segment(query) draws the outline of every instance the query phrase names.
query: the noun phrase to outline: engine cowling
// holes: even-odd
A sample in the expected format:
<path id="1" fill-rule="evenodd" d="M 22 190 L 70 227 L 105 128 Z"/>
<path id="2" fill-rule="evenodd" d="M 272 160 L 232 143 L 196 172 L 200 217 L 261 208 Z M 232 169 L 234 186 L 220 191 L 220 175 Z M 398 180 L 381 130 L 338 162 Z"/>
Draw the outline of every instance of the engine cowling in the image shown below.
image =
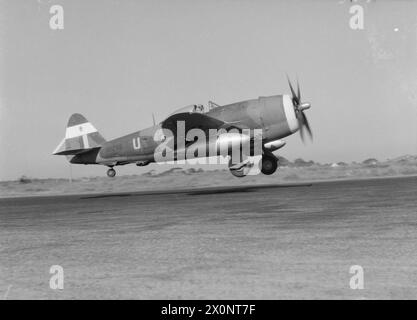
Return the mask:
<path id="1" fill-rule="evenodd" d="M 260 97 L 258 102 L 263 106 L 261 109 L 261 115 L 264 126 L 267 128 L 264 139 L 283 138 L 290 135 L 298 130 L 299 126 L 291 99 L 291 97 L 287 95 L 276 95 L 278 96 Z"/>

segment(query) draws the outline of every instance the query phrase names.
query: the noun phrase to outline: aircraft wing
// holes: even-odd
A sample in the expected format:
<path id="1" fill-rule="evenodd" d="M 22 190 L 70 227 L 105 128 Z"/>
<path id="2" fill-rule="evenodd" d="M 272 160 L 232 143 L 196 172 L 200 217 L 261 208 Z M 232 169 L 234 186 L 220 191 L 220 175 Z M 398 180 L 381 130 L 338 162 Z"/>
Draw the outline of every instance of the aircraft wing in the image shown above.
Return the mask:
<path id="1" fill-rule="evenodd" d="M 214 118 L 202 113 L 193 113 L 186 112 L 175 114 L 169 117 L 161 123 L 162 129 L 169 129 L 177 137 L 177 121 L 184 121 L 185 133 L 192 129 L 200 129 L 204 131 L 207 137 L 209 133 L 209 129 L 224 129 L 228 130 L 233 128 L 240 129 L 238 130 L 249 128 L 243 124 L 239 121 L 235 122 L 225 122 L 216 118 Z"/>
<path id="2" fill-rule="evenodd" d="M 218 129 L 223 128 L 226 122 L 220 120 L 206 115 L 201 113 L 190 113 L 187 112 L 183 113 L 178 113 L 171 116 L 164 120 L 161 124 L 163 129 L 169 129 L 177 137 L 177 124 L 179 121 L 183 121 L 185 130 L 185 134 L 192 129 L 199 129 L 203 130 L 206 134 L 208 136 L 209 129 Z"/>

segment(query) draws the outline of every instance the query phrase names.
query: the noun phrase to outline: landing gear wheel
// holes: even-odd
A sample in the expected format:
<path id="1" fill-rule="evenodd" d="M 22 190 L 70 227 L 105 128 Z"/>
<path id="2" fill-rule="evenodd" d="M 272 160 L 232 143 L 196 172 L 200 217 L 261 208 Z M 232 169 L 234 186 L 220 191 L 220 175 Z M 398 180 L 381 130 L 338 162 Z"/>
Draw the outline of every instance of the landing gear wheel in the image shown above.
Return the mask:
<path id="1" fill-rule="evenodd" d="M 108 169 L 107 173 L 108 177 L 111 177 L 112 178 L 116 176 L 116 172 L 113 168 L 109 168 L 111 169 Z"/>
<path id="2" fill-rule="evenodd" d="M 278 163 L 277 159 L 271 156 L 263 154 L 265 155 L 262 156 L 261 167 L 261 172 L 266 175 L 270 175 L 274 173 L 277 169 L 278 167 Z"/>

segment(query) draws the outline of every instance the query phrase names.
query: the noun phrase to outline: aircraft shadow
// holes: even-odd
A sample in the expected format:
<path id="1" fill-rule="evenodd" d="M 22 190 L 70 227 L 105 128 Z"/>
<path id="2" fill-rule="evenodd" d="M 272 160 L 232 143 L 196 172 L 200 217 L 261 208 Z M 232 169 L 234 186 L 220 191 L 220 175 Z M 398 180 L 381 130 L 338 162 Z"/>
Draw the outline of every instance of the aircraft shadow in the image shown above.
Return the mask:
<path id="1" fill-rule="evenodd" d="M 82 197 L 79 199 L 89 199 L 112 198 L 122 197 L 139 196 L 145 196 L 177 194 L 182 194 L 192 196 L 205 195 L 220 194 L 235 193 L 254 192 L 261 189 L 287 188 L 296 187 L 309 187 L 313 185 L 310 183 L 304 183 L 302 184 L 280 184 L 258 185 L 237 186 L 215 187 L 200 188 L 194 189 L 173 190 L 151 191 L 128 192 L 124 193 L 106 194 L 91 195 Z"/>

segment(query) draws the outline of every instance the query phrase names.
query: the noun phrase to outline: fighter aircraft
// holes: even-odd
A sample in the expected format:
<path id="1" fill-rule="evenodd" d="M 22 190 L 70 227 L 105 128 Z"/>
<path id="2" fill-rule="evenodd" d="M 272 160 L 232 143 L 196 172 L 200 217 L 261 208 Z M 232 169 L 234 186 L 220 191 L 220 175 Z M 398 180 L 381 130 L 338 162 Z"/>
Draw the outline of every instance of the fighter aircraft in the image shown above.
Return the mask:
<path id="1" fill-rule="evenodd" d="M 172 155 L 172 160 L 178 160 L 180 154 L 184 154 L 188 157 L 207 157 L 208 153 L 203 152 L 199 154 L 186 152 L 194 148 L 197 143 L 194 139 L 187 139 L 187 133 L 194 129 L 199 129 L 206 133 L 213 129 L 218 130 L 214 139 L 206 139 L 207 150 L 211 148 L 219 152 L 220 141 L 228 143 L 237 137 L 241 143 L 248 140 L 251 144 L 251 154 L 242 155 L 238 161 L 232 161 L 230 154 L 230 148 L 226 148 L 226 154 L 220 154 L 230 158 L 228 163 L 230 172 L 237 177 L 243 177 L 247 175 L 248 169 L 254 165 L 252 158 L 257 155 L 260 160 L 258 164 L 261 172 L 266 175 L 274 174 L 278 167 L 278 158 L 272 153 L 283 147 L 286 143 L 281 139 L 299 131 L 304 142 L 304 128 L 312 139 L 312 132 L 304 111 L 311 107 L 310 103 L 301 101 L 300 87 L 297 79 L 297 94 L 287 75 L 291 96 L 287 94 L 262 97 L 220 106 L 210 101 L 207 107 L 200 105 L 192 105 L 177 110 L 160 123 L 124 136 L 112 140 L 106 141 L 93 125 L 81 114 L 76 113 L 71 116 L 67 125 L 65 137 L 54 151 L 53 155 L 65 155 L 71 164 L 97 164 L 109 167 L 107 173 L 108 177 L 113 177 L 117 174 L 113 167 L 133 163 L 141 167 L 167 158 L 165 146 L 168 140 L 174 141 Z M 248 130 L 257 130 L 261 132 L 261 148 L 254 154 L 253 142 L 256 135 L 244 133 Z M 185 135 L 179 133 L 178 124 L 182 121 Z M 172 137 L 165 134 L 169 131 Z"/>

